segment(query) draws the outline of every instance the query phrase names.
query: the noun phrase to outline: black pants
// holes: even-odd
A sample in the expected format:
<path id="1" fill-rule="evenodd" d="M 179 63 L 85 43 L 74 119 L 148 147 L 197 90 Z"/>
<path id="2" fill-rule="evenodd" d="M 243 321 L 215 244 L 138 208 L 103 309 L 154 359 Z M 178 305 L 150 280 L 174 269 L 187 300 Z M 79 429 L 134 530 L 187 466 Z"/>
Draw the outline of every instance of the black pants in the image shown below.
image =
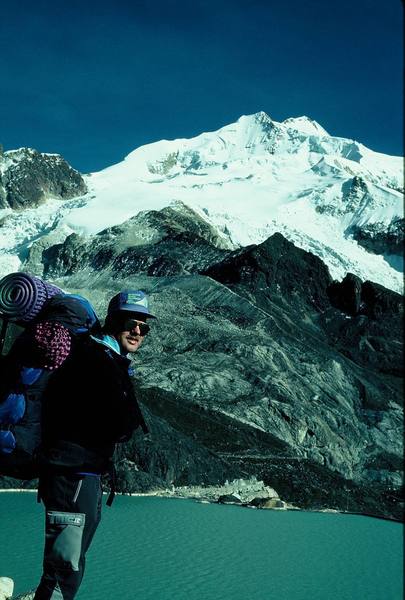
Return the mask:
<path id="1" fill-rule="evenodd" d="M 83 578 L 85 566 L 85 556 L 101 518 L 101 503 L 102 497 L 100 477 L 90 475 L 59 474 L 46 474 L 41 477 L 39 490 L 41 498 L 45 506 L 45 544 L 43 568 L 43 574 L 35 595 L 34 600 L 74 600 Z"/>

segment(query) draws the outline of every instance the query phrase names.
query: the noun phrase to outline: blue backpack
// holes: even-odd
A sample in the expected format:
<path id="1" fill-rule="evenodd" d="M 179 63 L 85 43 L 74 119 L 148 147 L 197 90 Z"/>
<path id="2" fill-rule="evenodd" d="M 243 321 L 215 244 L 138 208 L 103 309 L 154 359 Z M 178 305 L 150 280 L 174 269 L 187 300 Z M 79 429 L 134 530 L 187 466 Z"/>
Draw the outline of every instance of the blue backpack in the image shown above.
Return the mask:
<path id="1" fill-rule="evenodd" d="M 44 322 L 56 322 L 68 330 L 75 343 L 93 333 L 98 333 L 101 326 L 93 307 L 88 300 L 78 295 L 70 294 L 56 294 L 46 302 L 38 315 L 15 341 L 7 357 L 1 357 L 0 371 L 0 474 L 22 479 L 32 479 L 38 476 L 38 468 L 36 456 L 41 443 L 41 416 L 42 412 L 41 399 L 49 380 L 55 370 L 30 365 L 30 352 L 35 351 L 30 333 L 36 324 Z"/>

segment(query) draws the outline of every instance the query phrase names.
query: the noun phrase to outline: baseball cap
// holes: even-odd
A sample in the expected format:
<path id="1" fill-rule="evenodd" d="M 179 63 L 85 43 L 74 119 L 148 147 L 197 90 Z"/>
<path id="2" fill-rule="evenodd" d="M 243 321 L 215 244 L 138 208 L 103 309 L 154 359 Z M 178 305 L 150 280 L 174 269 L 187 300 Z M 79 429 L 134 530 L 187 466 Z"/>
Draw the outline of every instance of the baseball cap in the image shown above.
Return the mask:
<path id="1" fill-rule="evenodd" d="M 138 290 L 123 290 L 112 298 L 109 303 L 107 314 L 111 315 L 119 311 L 125 311 L 143 314 L 149 318 L 157 318 L 149 312 L 148 300 L 145 292 Z"/>

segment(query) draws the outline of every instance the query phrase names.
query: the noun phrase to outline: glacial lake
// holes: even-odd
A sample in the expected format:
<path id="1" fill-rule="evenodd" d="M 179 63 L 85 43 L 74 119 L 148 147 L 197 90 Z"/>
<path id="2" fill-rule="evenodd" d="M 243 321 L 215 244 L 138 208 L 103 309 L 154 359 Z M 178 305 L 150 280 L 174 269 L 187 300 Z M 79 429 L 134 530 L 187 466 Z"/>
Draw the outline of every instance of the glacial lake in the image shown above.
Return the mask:
<path id="1" fill-rule="evenodd" d="M 111 508 L 103 506 L 103 518 L 88 554 L 86 575 L 76 600 L 402 600 L 403 528 L 402 524 L 366 517 L 325 513 L 269 511 L 202 503 L 171 498 L 117 496 Z M 43 544 L 43 509 L 33 493 L 0 493 L 0 576 L 11 576 L 16 582 L 15 593 L 21 593 L 35 586 L 40 576 Z"/>

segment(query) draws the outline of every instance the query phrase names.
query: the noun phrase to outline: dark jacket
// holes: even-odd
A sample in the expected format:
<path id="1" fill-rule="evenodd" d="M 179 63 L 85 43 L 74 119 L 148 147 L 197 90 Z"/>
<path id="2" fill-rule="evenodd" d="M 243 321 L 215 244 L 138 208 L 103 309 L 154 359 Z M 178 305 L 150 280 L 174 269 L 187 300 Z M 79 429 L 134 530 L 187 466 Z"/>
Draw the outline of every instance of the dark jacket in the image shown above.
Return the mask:
<path id="1" fill-rule="evenodd" d="M 42 434 L 43 446 L 42 459 L 51 464 L 70 467 L 103 471 L 114 452 L 115 443 L 128 440 L 139 425 L 147 433 L 147 428 L 137 401 L 128 371 L 130 364 L 128 359 L 91 338 L 76 342 L 69 356 L 60 368 L 56 370 L 50 379 L 42 400 Z"/>

